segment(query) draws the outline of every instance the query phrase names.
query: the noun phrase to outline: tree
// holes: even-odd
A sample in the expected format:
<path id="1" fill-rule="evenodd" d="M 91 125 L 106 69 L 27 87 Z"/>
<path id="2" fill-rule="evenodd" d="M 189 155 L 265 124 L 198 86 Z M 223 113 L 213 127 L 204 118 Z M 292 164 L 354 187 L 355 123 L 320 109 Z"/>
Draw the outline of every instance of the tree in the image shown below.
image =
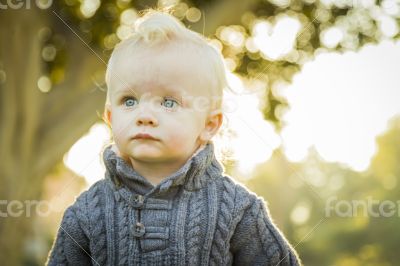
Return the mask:
<path id="1" fill-rule="evenodd" d="M 366 265 L 395 265 L 399 260 L 397 249 L 398 241 L 400 234 L 398 230 L 399 224 L 399 198 L 400 168 L 398 163 L 400 156 L 400 116 L 391 120 L 385 133 L 377 138 L 377 152 L 371 161 L 370 167 L 364 172 L 355 172 L 336 163 L 323 162 L 314 149 L 303 163 L 292 163 L 286 160 L 282 153 L 276 151 L 268 162 L 260 165 L 257 169 L 253 179 L 246 182 L 247 187 L 264 197 L 269 204 L 272 216 L 299 253 L 305 265 L 337 265 L 342 266 L 353 265 L 357 266 Z"/>
<path id="2" fill-rule="evenodd" d="M 104 73 L 106 63 L 112 49 L 120 37 L 121 16 L 155 6 L 158 1 L 119 1 L 103 0 L 96 6 L 85 6 L 85 1 L 66 0 L 53 2 L 50 7 L 41 10 L 33 1 L 18 8 L 2 5 L 0 12 L 0 67 L 1 115 L 0 132 L 1 157 L 0 174 L 1 182 L 0 195 L 3 200 L 24 200 L 40 198 L 42 179 L 62 157 L 72 144 L 100 119 L 105 98 Z M 267 93 L 265 117 L 280 126 L 278 108 L 286 105 L 283 99 L 276 96 L 270 88 L 279 80 L 290 81 L 294 73 L 323 46 L 319 35 L 331 26 L 336 25 L 344 29 L 345 37 L 338 45 L 327 49 L 345 50 L 358 48 L 366 43 L 379 41 L 383 37 L 378 28 L 379 22 L 372 12 L 355 3 L 341 1 L 327 6 L 319 2 L 295 0 L 291 1 L 229 0 L 177 2 L 173 13 L 192 29 L 220 42 L 224 56 L 234 62 L 232 69 L 238 74 L 261 80 Z M 273 22 L 286 15 L 301 21 L 302 29 L 296 36 L 294 48 L 287 55 L 273 59 L 243 42 L 238 45 L 222 33 L 227 29 L 229 34 L 238 34 L 251 43 L 254 26 L 259 20 Z M 7 265 L 19 265 L 22 259 L 20 255 L 11 251 L 22 250 L 24 237 L 31 230 L 30 219 L 20 218 L 0 219 L 1 249 L 0 260 Z M 388 15 L 398 22 L 398 17 Z M 400 37 L 397 32 L 392 38 Z"/>

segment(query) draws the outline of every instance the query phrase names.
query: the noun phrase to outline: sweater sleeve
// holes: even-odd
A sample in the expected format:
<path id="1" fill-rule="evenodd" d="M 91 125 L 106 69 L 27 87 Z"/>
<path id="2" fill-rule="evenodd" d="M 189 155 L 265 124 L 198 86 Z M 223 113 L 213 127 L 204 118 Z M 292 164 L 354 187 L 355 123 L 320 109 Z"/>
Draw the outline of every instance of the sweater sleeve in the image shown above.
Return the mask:
<path id="1" fill-rule="evenodd" d="M 72 205 L 65 212 L 62 219 L 56 238 L 54 242 L 47 261 L 46 265 L 50 266 L 61 265 L 92 265 L 90 256 L 89 251 L 89 241 L 87 236 L 84 232 L 78 221 L 77 215 Z"/>
<path id="2" fill-rule="evenodd" d="M 262 198 L 257 197 L 248 209 L 246 209 L 241 219 L 237 225 L 234 233 L 231 239 L 231 252 L 233 256 L 233 265 L 248 265 L 289 266 L 298 266 L 302 264 L 296 252 L 288 242 L 283 235 L 272 221 L 270 217 L 269 212 Z"/>

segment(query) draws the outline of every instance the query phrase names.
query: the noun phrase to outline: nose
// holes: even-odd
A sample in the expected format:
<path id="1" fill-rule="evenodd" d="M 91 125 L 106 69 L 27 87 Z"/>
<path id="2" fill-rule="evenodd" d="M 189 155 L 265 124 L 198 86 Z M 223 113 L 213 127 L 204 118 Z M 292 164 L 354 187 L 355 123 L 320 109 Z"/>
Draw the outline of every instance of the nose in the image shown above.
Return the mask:
<path id="1" fill-rule="evenodd" d="M 141 108 L 136 118 L 136 125 L 141 126 L 156 126 L 158 125 L 158 121 L 156 117 L 154 115 L 149 108 Z"/>
<path id="2" fill-rule="evenodd" d="M 158 123 L 157 121 L 153 116 L 149 115 L 141 115 L 137 118 L 136 123 L 138 126 L 143 125 L 147 125 L 154 126 L 158 125 Z"/>

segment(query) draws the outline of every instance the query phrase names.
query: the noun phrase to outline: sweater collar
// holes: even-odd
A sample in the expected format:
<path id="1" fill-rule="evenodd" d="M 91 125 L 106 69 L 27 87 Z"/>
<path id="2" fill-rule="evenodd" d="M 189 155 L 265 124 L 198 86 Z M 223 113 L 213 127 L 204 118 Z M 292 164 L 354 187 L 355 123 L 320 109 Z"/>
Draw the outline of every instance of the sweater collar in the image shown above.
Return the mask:
<path id="1" fill-rule="evenodd" d="M 209 142 L 204 146 L 200 147 L 187 161 L 179 170 L 163 179 L 160 183 L 155 186 L 150 183 L 147 179 L 134 170 L 130 164 L 116 154 L 112 149 L 112 144 L 106 147 L 103 153 L 103 159 L 106 169 L 106 175 L 113 183 L 117 189 L 122 187 L 124 185 L 130 188 L 133 187 L 140 190 L 139 193 L 144 194 L 147 190 L 165 192 L 171 187 L 182 185 L 188 190 L 197 190 L 204 186 L 210 177 L 215 177 L 215 174 L 221 174 L 224 169 L 220 162 L 215 158 L 213 142 Z"/>

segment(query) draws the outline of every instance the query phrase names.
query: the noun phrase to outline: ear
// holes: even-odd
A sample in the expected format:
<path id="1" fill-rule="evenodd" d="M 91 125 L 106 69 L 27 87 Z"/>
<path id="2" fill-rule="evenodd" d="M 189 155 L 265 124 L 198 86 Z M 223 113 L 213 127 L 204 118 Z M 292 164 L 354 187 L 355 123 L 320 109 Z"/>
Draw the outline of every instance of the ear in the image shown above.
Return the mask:
<path id="1" fill-rule="evenodd" d="M 103 115 L 103 120 L 111 129 L 111 107 L 108 103 L 105 107 Z"/>
<path id="2" fill-rule="evenodd" d="M 223 121 L 223 114 L 221 110 L 217 109 L 218 110 L 213 110 L 208 116 L 205 123 L 205 127 L 202 132 L 200 136 L 201 141 L 205 143 L 212 139 L 213 136 L 217 133 L 221 126 Z"/>

